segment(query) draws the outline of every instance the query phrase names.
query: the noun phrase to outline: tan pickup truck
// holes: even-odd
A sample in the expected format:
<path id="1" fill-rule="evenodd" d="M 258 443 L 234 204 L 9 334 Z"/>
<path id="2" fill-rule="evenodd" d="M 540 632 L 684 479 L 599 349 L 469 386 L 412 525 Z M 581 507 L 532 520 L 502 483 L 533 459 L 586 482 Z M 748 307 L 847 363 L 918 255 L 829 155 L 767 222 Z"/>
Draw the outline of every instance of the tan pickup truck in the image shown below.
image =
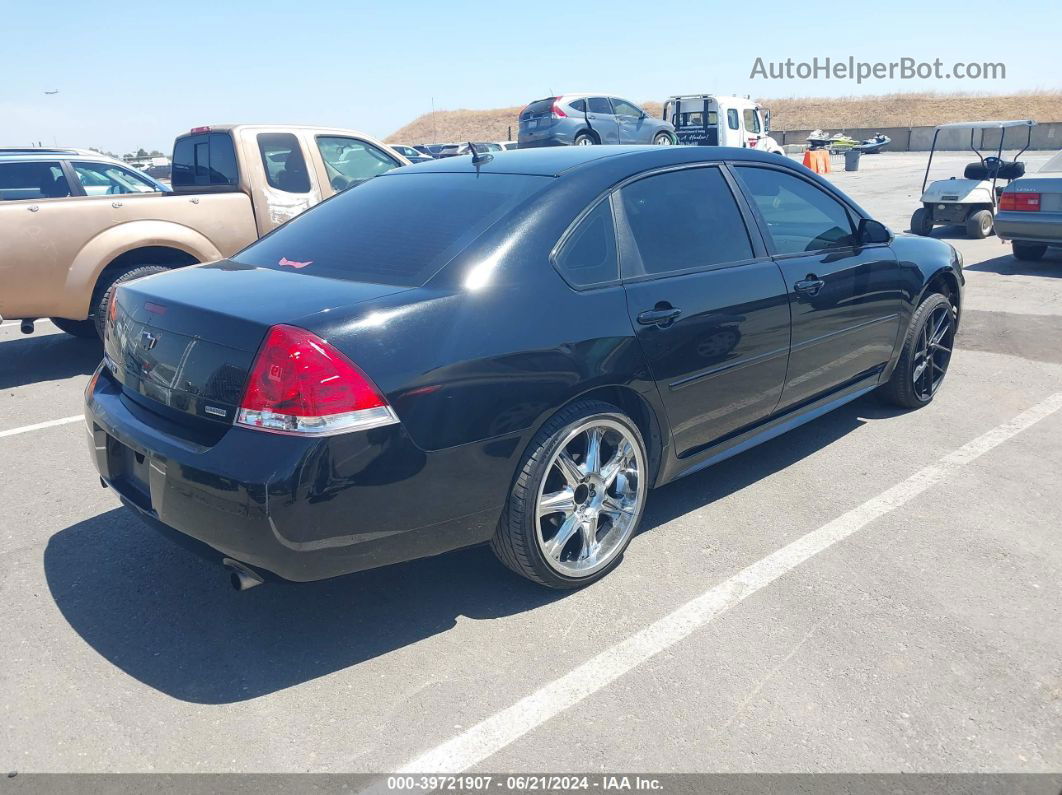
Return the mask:
<path id="1" fill-rule="evenodd" d="M 352 130 L 276 125 L 221 125 L 195 128 L 176 139 L 172 159 L 172 191 L 119 162 L 95 153 L 76 150 L 0 150 L 0 318 L 23 320 L 22 330 L 31 333 L 34 319 L 50 317 L 60 329 L 79 336 L 96 336 L 96 317 L 102 318 L 112 287 L 119 282 L 168 269 L 227 257 L 306 209 L 340 191 L 409 161 L 380 141 Z"/>

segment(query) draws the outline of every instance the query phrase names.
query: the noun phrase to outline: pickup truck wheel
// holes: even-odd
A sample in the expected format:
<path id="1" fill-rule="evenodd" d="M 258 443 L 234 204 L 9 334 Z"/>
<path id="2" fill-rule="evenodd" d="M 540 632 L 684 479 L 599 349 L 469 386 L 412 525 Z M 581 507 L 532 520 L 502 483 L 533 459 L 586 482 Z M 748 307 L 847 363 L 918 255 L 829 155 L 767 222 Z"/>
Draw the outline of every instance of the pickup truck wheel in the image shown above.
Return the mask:
<path id="1" fill-rule="evenodd" d="M 114 271 L 100 280 L 95 289 L 92 305 L 93 311 L 93 317 L 89 319 L 94 322 L 95 331 L 99 338 L 103 340 L 108 306 L 113 292 L 116 286 L 132 280 L 170 270 L 166 267 L 155 265 L 142 265 Z"/>
<path id="2" fill-rule="evenodd" d="M 1045 255 L 1047 248 L 1046 244 L 1028 243 L 1014 241 L 1012 245 L 1014 257 L 1019 260 L 1028 261 L 1038 261 Z"/>
<path id="3" fill-rule="evenodd" d="M 73 336 L 81 338 L 97 338 L 97 332 L 95 322 L 93 318 L 78 321 L 64 318 L 51 318 L 54 325 L 62 331 Z"/>
<path id="4" fill-rule="evenodd" d="M 531 440 L 511 489 L 509 499 L 491 545 L 498 558 L 513 571 L 540 584 L 557 589 L 580 588 L 604 576 L 618 564 L 641 519 L 647 493 L 647 457 L 642 437 L 636 425 L 615 406 L 598 401 L 580 401 L 556 413 Z"/>
<path id="5" fill-rule="evenodd" d="M 953 346 L 956 324 L 955 311 L 948 298 L 939 293 L 929 293 L 914 313 L 902 347 L 899 360 L 889 380 L 882 388 L 882 396 L 889 402 L 904 408 L 913 409 L 927 405 L 933 399 L 947 372 Z"/>

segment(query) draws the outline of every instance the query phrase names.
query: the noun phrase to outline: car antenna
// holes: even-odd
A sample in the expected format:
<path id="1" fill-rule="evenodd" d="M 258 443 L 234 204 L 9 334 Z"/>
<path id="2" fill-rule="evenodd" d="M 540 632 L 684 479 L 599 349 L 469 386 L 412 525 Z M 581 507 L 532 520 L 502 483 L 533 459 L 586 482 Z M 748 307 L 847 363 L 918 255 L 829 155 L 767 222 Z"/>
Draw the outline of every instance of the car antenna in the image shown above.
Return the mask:
<path id="1" fill-rule="evenodd" d="M 472 163 L 477 166 L 491 162 L 494 156 L 486 152 L 480 153 L 476 148 L 473 142 L 469 141 L 468 143 L 472 156 Z"/>

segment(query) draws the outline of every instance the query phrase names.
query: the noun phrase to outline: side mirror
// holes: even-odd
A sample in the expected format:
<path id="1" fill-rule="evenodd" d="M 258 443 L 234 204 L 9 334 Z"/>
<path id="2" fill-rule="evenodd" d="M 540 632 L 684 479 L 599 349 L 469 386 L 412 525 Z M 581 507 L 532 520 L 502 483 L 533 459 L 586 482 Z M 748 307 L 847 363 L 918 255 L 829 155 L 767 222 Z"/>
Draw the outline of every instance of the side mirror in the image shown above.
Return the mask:
<path id="1" fill-rule="evenodd" d="M 771 114 L 770 110 L 764 110 L 764 132 L 769 132 L 771 129 Z"/>
<path id="2" fill-rule="evenodd" d="M 889 243 L 892 239 L 892 234 L 888 228 L 883 224 L 875 220 L 863 218 L 859 222 L 857 235 L 860 244 L 864 245 Z"/>

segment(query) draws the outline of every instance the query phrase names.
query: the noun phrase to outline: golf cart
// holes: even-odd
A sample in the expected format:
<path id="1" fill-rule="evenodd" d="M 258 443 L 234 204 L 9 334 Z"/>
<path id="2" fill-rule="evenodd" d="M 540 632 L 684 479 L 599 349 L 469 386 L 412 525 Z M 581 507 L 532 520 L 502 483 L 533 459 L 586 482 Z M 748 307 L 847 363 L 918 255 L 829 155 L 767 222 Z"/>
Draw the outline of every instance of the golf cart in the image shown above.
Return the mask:
<path id="1" fill-rule="evenodd" d="M 939 125 L 935 130 L 923 183 L 921 201 L 923 206 L 914 211 L 911 221 L 911 232 L 920 235 L 929 235 L 936 224 L 964 224 L 969 238 L 984 238 L 992 234 L 999 196 L 1003 189 L 1002 180 L 1009 182 L 1022 176 L 1025 170 L 1024 164 L 1017 159 L 1031 144 L 1031 128 L 1037 124 L 1031 120 L 1011 120 L 950 123 Z M 935 181 L 927 187 L 928 178 L 938 140 L 942 131 L 963 131 L 970 130 L 970 148 L 978 157 L 980 161 L 966 165 L 963 179 L 952 178 Z M 1016 127 L 1027 129 L 1027 140 L 1013 161 L 1003 161 L 1002 156 L 1007 129 Z M 985 157 L 977 146 L 983 147 L 984 130 L 999 130 L 999 143 L 996 155 Z M 979 142 L 975 146 L 975 134 L 981 133 Z"/>

